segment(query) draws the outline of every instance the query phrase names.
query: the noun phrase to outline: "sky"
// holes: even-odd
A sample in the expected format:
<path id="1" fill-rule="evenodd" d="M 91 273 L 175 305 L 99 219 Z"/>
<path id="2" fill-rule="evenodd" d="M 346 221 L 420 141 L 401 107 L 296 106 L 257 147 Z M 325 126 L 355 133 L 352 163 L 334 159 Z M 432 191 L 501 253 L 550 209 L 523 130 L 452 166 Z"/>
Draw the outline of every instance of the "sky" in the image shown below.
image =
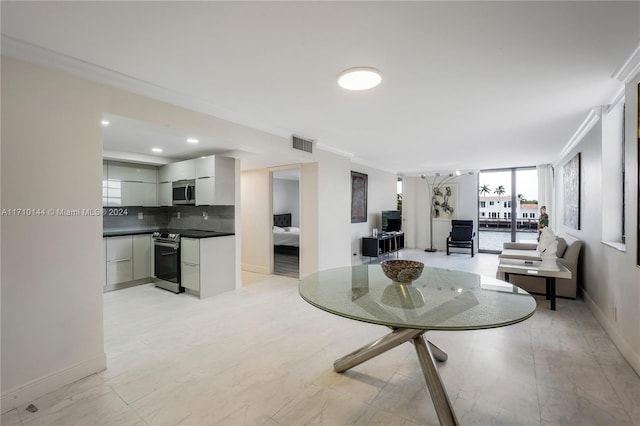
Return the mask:
<path id="1" fill-rule="evenodd" d="M 528 200 L 538 200 L 538 195 L 537 172 L 534 168 L 529 170 L 518 170 L 516 173 L 516 194 L 523 194 L 524 198 Z M 503 185 L 506 191 L 505 195 L 510 194 L 511 188 L 511 184 L 510 171 L 501 171 L 497 172 L 480 172 L 478 181 L 480 187 L 485 184 L 487 184 L 492 193 L 486 195 L 494 195 L 494 191 L 498 186 Z"/>

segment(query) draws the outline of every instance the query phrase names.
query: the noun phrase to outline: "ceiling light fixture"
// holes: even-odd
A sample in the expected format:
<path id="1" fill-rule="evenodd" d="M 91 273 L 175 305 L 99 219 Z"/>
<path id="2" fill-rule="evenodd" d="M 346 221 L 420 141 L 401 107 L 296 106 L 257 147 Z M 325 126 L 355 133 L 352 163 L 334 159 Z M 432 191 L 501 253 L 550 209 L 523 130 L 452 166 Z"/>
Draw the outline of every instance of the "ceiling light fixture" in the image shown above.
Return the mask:
<path id="1" fill-rule="evenodd" d="M 338 84 L 344 89 L 356 91 L 370 89 L 377 86 L 381 81 L 381 74 L 377 69 L 369 67 L 354 67 L 346 70 L 339 74 L 338 79 Z"/>
<path id="2" fill-rule="evenodd" d="M 152 148 L 152 151 L 158 153 L 163 152 L 163 149 L 161 148 Z"/>
<path id="3" fill-rule="evenodd" d="M 106 120 L 102 120 L 101 123 L 104 126 L 108 126 L 110 123 L 110 121 Z"/>
<path id="4" fill-rule="evenodd" d="M 194 144 L 199 143 L 199 140 L 194 138 L 188 138 L 187 141 L 188 143 L 192 143 Z"/>

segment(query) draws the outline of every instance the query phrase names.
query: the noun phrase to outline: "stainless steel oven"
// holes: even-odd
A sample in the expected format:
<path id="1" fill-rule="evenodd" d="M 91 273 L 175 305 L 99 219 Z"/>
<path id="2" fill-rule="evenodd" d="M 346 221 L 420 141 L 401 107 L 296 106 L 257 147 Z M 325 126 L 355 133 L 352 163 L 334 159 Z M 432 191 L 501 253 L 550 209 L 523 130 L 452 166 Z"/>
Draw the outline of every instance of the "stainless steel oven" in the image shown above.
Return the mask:
<path id="1" fill-rule="evenodd" d="M 156 286 L 176 293 L 181 293 L 185 289 L 181 286 L 180 253 L 180 234 L 164 232 L 156 232 L 153 234 L 154 246 L 154 275 L 155 277 L 154 282 Z"/>

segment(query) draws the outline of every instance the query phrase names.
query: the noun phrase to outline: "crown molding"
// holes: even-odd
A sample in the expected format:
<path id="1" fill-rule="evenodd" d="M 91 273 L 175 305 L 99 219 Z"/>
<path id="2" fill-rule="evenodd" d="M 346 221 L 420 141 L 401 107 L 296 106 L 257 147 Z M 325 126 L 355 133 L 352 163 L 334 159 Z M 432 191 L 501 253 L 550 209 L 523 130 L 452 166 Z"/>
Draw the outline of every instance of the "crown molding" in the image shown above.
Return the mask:
<path id="1" fill-rule="evenodd" d="M 102 84 L 163 102 L 212 116 L 220 119 L 282 137 L 289 138 L 291 133 L 283 128 L 265 123 L 260 123 L 259 127 L 252 123 L 247 122 L 239 113 L 219 107 L 207 101 L 192 95 L 186 95 L 165 87 L 107 68 L 39 46 L 2 34 L 1 39 L 1 50 L 2 56 L 10 57 L 37 65 L 42 67 L 59 71 Z"/>
<path id="2" fill-rule="evenodd" d="M 593 127 L 600 119 L 601 115 L 601 108 L 592 108 L 585 119 L 570 139 L 561 152 L 559 160 L 560 161 L 576 146 Z"/>
<path id="3" fill-rule="evenodd" d="M 612 78 L 623 82 L 627 83 L 631 81 L 633 77 L 640 72 L 640 41 L 635 49 L 622 65 L 613 73 Z"/>

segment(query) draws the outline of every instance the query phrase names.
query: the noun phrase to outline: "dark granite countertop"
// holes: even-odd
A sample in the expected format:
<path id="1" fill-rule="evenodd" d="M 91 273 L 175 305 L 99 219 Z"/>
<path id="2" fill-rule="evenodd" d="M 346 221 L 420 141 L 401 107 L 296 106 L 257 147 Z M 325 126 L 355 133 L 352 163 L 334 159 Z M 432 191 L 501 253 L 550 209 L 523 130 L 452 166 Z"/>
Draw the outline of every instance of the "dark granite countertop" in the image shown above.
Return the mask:
<path id="1" fill-rule="evenodd" d="M 133 235 L 152 234 L 160 229 L 119 229 L 117 230 L 103 230 L 103 237 L 111 237 L 126 236 Z"/>
<path id="2" fill-rule="evenodd" d="M 198 238 L 196 239 L 236 235 L 234 232 L 208 231 L 200 230 L 170 229 L 121 229 L 119 230 L 113 230 L 103 231 L 103 237 L 113 237 L 133 235 L 151 234 L 157 231 L 175 233 L 179 233 L 182 237 L 189 238 Z"/>

